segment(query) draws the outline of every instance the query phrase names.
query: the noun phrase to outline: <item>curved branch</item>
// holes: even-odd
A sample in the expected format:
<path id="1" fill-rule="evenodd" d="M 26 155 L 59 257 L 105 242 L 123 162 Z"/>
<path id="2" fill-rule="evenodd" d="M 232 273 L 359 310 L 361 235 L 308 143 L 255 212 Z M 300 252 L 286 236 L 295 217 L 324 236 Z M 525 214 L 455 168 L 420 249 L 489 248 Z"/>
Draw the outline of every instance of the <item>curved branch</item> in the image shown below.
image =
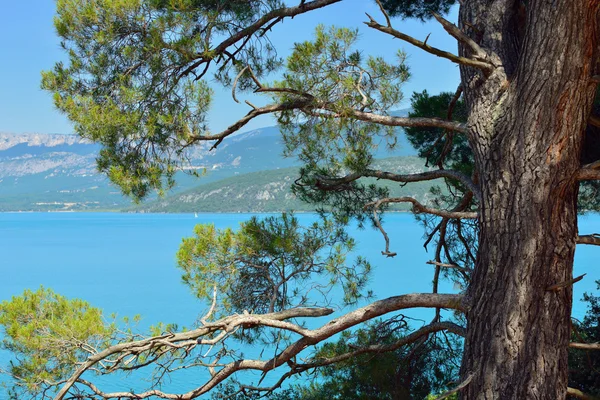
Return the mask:
<path id="1" fill-rule="evenodd" d="M 221 132 L 216 134 L 196 135 L 190 135 L 188 145 L 190 145 L 200 141 L 211 141 L 216 140 L 217 142 L 212 146 L 211 150 L 215 148 L 227 137 L 233 134 L 255 118 L 261 115 L 269 114 L 281 111 L 291 110 L 301 108 L 309 103 L 309 101 L 305 99 L 279 104 L 275 104 L 264 106 L 265 107 L 254 108 L 243 117 L 231 125 Z"/>
<path id="2" fill-rule="evenodd" d="M 116 354 L 131 352 L 142 352 L 162 344 L 169 343 L 177 346 L 181 346 L 180 342 L 187 344 L 193 344 L 198 338 L 220 330 L 229 330 L 236 326 L 247 324 L 275 324 L 288 319 L 302 317 L 316 317 L 325 316 L 333 313 L 333 310 L 328 308 L 295 308 L 273 313 L 259 315 L 238 315 L 230 316 L 206 325 L 200 328 L 180 333 L 157 336 L 135 341 L 116 344 L 102 351 L 87 358 L 65 383 L 55 397 L 55 400 L 62 400 L 71 388 L 80 378 L 83 373 L 101 361 Z M 285 329 L 289 328 L 293 331 L 301 328 L 293 324 L 289 324 Z"/>
<path id="3" fill-rule="evenodd" d="M 589 395 L 579 390 L 574 388 L 568 387 L 567 390 L 567 395 L 572 396 L 582 400 L 599 400 L 597 397 Z"/>
<path id="4" fill-rule="evenodd" d="M 406 345 L 414 342 L 423 336 L 440 331 L 447 331 L 455 334 L 459 336 L 464 337 L 466 333 L 464 327 L 458 325 L 450 322 L 436 322 L 425 326 L 413 332 L 394 343 L 386 345 L 380 344 L 363 347 L 351 352 L 346 353 L 333 357 L 305 364 L 294 364 L 294 368 L 301 368 L 305 370 L 324 366 L 334 364 L 365 353 L 381 353 L 394 351 Z"/>
<path id="5" fill-rule="evenodd" d="M 209 391 L 234 373 L 241 370 L 255 370 L 267 372 L 288 362 L 305 349 L 331 337 L 336 334 L 364 322 L 388 313 L 408 308 L 449 308 L 464 311 L 463 296 L 451 294 L 411 294 L 392 297 L 372 303 L 333 320 L 317 329 L 302 331 L 303 337 L 291 344 L 273 358 L 267 361 L 253 360 L 238 360 L 226 365 L 212 376 L 208 382 L 193 390 L 183 394 L 170 394 L 155 390 L 137 394 L 121 392 L 113 393 L 102 393 L 96 388 L 91 388 L 98 395 L 106 399 L 115 398 L 145 399 L 153 396 L 168 399 L 191 400 Z M 54 400 L 62 400 L 75 382 L 81 382 L 80 378 L 83 373 L 104 358 L 131 348 L 139 348 L 156 339 L 172 341 L 176 338 L 190 340 L 219 329 L 228 329 L 233 322 L 238 322 L 247 317 L 254 317 L 258 325 L 270 320 L 281 320 L 296 317 L 325 315 L 333 311 L 329 309 L 316 309 L 298 308 L 270 314 L 260 315 L 244 315 L 227 317 L 208 326 L 188 332 L 162 336 L 135 342 L 118 344 L 88 359 L 69 379 L 56 396 Z"/>
<path id="6" fill-rule="evenodd" d="M 451 211 L 431 208 L 424 205 L 412 197 L 399 197 L 397 198 L 385 198 L 366 204 L 364 208 L 372 206 L 377 208 L 386 203 L 399 203 L 408 202 L 412 203 L 417 213 L 425 213 L 435 215 L 446 218 L 455 219 L 474 219 L 478 218 L 478 212 L 465 212 Z"/>
<path id="7" fill-rule="evenodd" d="M 385 198 L 369 203 L 364 206 L 364 209 L 371 207 L 373 208 L 373 220 L 377 228 L 379 229 L 383 236 L 385 241 L 385 249 L 381 254 L 391 258 L 398 254 L 394 252 L 390 252 L 389 247 L 390 241 L 386 231 L 381 224 L 379 217 L 379 209 L 382 204 L 391 203 L 409 202 L 413 204 L 413 212 L 418 213 L 427 213 L 440 216 L 447 219 L 450 218 L 458 219 L 465 218 L 477 218 L 479 213 L 473 212 L 469 212 L 451 211 L 435 209 L 430 208 L 423 205 L 415 199 L 411 197 L 401 197 L 397 198 Z"/>
<path id="8" fill-rule="evenodd" d="M 466 387 L 470 383 L 474 376 L 474 374 L 470 374 L 467 378 L 463 380 L 460 384 L 453 389 L 448 391 L 444 393 L 440 396 L 436 398 L 436 400 L 440 400 L 448 398 L 452 395 L 459 392 L 460 391 Z"/>
<path id="9" fill-rule="evenodd" d="M 334 189 L 338 186 L 347 184 L 357 180 L 363 177 L 369 177 L 404 183 L 409 182 L 417 182 L 426 181 L 443 178 L 455 179 L 462 183 L 479 198 L 481 198 L 480 190 L 469 177 L 459 172 L 451 170 L 436 170 L 413 174 L 398 174 L 377 170 L 368 169 L 362 172 L 350 174 L 343 177 L 336 178 L 324 177 L 325 176 L 318 177 L 318 186 L 325 190 L 330 189 Z"/>
<path id="10" fill-rule="evenodd" d="M 462 133 L 466 133 L 468 132 L 466 124 L 459 122 L 446 120 L 439 118 L 409 117 L 401 117 L 387 116 L 356 110 L 351 110 L 347 113 L 359 120 L 376 123 L 382 125 L 390 126 L 409 127 L 434 128 L 441 128 Z"/>
<path id="11" fill-rule="evenodd" d="M 310 363 L 298 364 L 291 361 L 287 363 L 290 365 L 291 370 L 287 372 L 273 385 L 269 387 L 262 387 L 247 385 L 242 386 L 246 389 L 264 392 L 271 392 L 281 386 L 285 380 L 294 375 L 313 369 L 341 362 L 359 355 L 372 353 L 379 354 L 394 351 L 404 346 L 419 341 L 422 337 L 426 338 L 430 334 L 442 331 L 450 332 L 463 337 L 465 336 L 465 330 L 463 327 L 451 322 L 437 322 L 425 326 L 416 331 L 411 333 L 394 343 L 386 345 L 373 345 L 360 348 L 353 351 L 328 358 L 320 359 Z"/>
<path id="12" fill-rule="evenodd" d="M 249 66 L 245 66 L 238 74 L 235 78 L 232 85 L 232 89 L 231 92 L 233 100 L 237 103 L 239 103 L 239 101 L 236 96 L 236 94 L 237 84 L 242 75 L 249 69 Z"/>
<path id="13" fill-rule="evenodd" d="M 229 37 L 216 46 L 211 52 L 211 57 L 203 53 L 197 55 L 198 60 L 194 62 L 181 73 L 180 77 L 188 75 L 201 65 L 225 53 L 229 47 L 245 39 L 250 37 L 266 26 L 269 30 L 272 26 L 272 22 L 279 22 L 288 17 L 292 17 L 339 2 L 340 0 L 313 0 L 315 1 L 303 2 L 297 6 L 280 8 L 267 13 L 252 24 Z"/>

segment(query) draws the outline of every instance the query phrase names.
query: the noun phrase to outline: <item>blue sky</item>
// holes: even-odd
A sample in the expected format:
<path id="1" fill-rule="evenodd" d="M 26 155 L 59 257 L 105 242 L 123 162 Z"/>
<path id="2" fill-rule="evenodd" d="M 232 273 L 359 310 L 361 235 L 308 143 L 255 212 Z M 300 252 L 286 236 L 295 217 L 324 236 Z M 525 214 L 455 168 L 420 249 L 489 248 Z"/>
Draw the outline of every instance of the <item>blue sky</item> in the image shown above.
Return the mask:
<path id="1" fill-rule="evenodd" d="M 72 127 L 68 120 L 54 108 L 50 94 L 40 89 L 40 71 L 51 68 L 55 62 L 63 58 L 52 22 L 55 6 L 54 0 L 24 0 L 4 2 L 0 19 L 0 47 L 2 54 L 0 65 L 0 132 L 23 133 L 27 132 L 46 133 L 72 133 Z M 410 98 L 411 92 L 426 89 L 431 93 L 455 90 L 459 80 L 458 68 L 450 62 L 425 53 L 399 40 L 366 27 L 363 22 L 367 20 L 365 11 L 384 24 L 384 19 L 373 0 L 345 0 L 338 4 L 285 21 L 274 28 L 271 37 L 281 56 L 287 56 L 294 43 L 310 39 L 315 27 L 320 24 L 360 28 L 361 37 L 357 48 L 365 54 L 381 55 L 392 60 L 400 47 L 409 54 L 408 62 L 412 75 L 404 90 L 406 101 Z M 234 103 L 229 91 L 215 86 L 216 96 L 209 117 L 211 131 L 220 131 L 250 110 L 247 105 Z M 394 28 L 422 40 L 431 33 L 428 44 L 455 52 L 457 43 L 434 21 L 425 23 L 413 20 L 403 21 L 397 18 L 393 23 Z M 250 123 L 244 131 L 274 124 L 273 118 L 265 116 Z M 456 18 L 456 9 L 448 18 L 453 22 Z M 400 108 L 408 106 L 407 101 Z"/>

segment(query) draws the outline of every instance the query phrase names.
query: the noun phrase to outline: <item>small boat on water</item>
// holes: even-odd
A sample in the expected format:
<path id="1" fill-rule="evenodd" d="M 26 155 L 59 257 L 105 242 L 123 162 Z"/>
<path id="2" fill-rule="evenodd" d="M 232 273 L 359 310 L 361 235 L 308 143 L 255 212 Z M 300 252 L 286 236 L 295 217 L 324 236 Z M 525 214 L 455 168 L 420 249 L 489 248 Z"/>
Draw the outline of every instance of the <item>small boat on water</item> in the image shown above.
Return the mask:
<path id="1" fill-rule="evenodd" d="M 198 218 L 198 214 L 196 212 L 194 215 L 195 218 Z"/>

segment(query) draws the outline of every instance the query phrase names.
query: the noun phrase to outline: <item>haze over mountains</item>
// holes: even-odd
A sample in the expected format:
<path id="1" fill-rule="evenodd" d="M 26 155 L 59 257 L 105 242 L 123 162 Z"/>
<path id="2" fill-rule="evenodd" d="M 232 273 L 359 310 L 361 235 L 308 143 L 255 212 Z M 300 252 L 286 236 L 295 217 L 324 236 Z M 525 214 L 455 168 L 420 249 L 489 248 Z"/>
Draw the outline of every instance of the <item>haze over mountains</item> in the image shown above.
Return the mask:
<path id="1" fill-rule="evenodd" d="M 288 192 L 296 174 L 298 163 L 294 158 L 284 158 L 282 139 L 277 127 L 268 127 L 232 136 L 224 141 L 216 151 L 209 151 L 210 144 L 206 143 L 195 146 L 191 153 L 191 161 L 194 168 L 206 170 L 206 174 L 199 179 L 182 173 L 178 178 L 178 186 L 167 197 L 135 206 L 126 198 L 102 175 L 96 171 L 95 158 L 100 146 L 73 135 L 19 134 L 0 133 L 0 211 L 74 211 L 127 210 L 160 212 L 277 211 L 285 209 L 307 210 L 307 206 L 302 204 Z M 406 172 L 422 170 L 423 161 L 412 157 L 387 160 L 389 168 Z M 382 149 L 378 150 L 378 157 L 413 156 L 415 152 L 401 135 L 400 146 L 392 154 Z"/>

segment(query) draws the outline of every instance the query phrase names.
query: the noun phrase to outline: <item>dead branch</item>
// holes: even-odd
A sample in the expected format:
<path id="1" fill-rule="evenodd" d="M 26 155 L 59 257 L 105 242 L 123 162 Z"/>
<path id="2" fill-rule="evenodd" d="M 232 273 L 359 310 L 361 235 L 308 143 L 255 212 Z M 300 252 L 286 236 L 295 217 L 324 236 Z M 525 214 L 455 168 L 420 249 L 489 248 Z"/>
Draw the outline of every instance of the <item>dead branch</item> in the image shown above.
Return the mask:
<path id="1" fill-rule="evenodd" d="M 436 261 L 431 260 L 426 262 L 426 264 L 433 265 L 445 268 L 449 268 L 458 270 L 467 273 L 471 273 L 472 271 L 470 268 L 462 267 L 458 265 L 454 264 L 444 263 Z"/>
<path id="2" fill-rule="evenodd" d="M 545 290 L 549 291 L 553 291 L 556 292 L 566 288 L 572 285 L 577 282 L 581 281 L 585 276 L 587 274 L 583 274 L 575 278 L 562 282 L 552 285 Z"/>
<path id="3" fill-rule="evenodd" d="M 200 53 L 196 55 L 196 60 L 179 74 L 179 78 L 189 75 L 201 65 L 207 63 L 220 56 L 226 54 L 228 48 L 241 41 L 242 45 L 237 50 L 243 48 L 248 39 L 266 27 L 272 27 L 274 21 L 280 22 L 285 18 L 292 17 L 339 2 L 340 0 L 313 0 L 315 1 L 305 2 L 297 6 L 280 8 L 267 13 L 252 24 L 227 38 L 220 43 L 211 51 L 209 57 L 204 53 Z"/>
<path id="4" fill-rule="evenodd" d="M 470 383 L 474 376 L 474 374 L 470 374 L 466 379 L 453 389 L 448 391 L 440 396 L 436 398 L 436 400 L 440 400 L 445 399 L 449 397 L 453 394 L 457 393 L 461 390 L 463 389 Z"/>
<path id="5" fill-rule="evenodd" d="M 233 101 L 234 100 L 237 103 L 239 103 L 239 101 L 236 97 L 236 92 L 237 84 L 239 80 L 246 70 L 248 70 L 249 66 L 245 66 L 238 74 L 234 80 L 232 86 L 232 91 L 231 89 Z"/>
<path id="6" fill-rule="evenodd" d="M 423 205 L 415 199 L 411 197 L 401 197 L 397 198 L 384 198 L 373 202 L 367 203 L 364 207 L 364 209 L 373 208 L 373 220 L 377 228 L 379 229 L 383 236 L 385 241 L 385 250 L 380 253 L 388 257 L 393 257 L 398 254 L 394 252 L 390 252 L 389 247 L 390 242 L 388 236 L 379 219 L 379 210 L 382 204 L 408 202 L 413 203 L 413 212 L 418 213 L 427 213 L 444 217 L 445 218 L 477 218 L 478 214 L 474 212 L 467 212 L 449 211 L 429 208 Z"/>
<path id="7" fill-rule="evenodd" d="M 372 28 L 388 34 L 407 42 L 429 53 L 448 60 L 454 63 L 467 66 L 473 67 L 483 71 L 487 75 L 491 74 L 495 67 L 490 62 L 477 60 L 470 58 L 458 56 L 454 54 L 431 46 L 399 31 L 391 27 L 382 25 L 376 22 L 372 17 L 367 14 L 370 20 L 369 22 L 365 22 L 366 25 Z"/>
<path id="8" fill-rule="evenodd" d="M 376 0 L 377 3 L 380 9 L 386 20 L 387 26 L 390 27 L 391 27 L 391 22 L 390 18 L 388 14 L 385 10 L 383 6 L 380 1 L 381 0 Z"/>
<path id="9" fill-rule="evenodd" d="M 373 207 L 373 220 L 377 228 L 379 229 L 383 236 L 385 241 L 385 250 L 380 253 L 388 257 L 394 257 L 398 254 L 395 252 L 390 252 L 389 248 L 390 242 L 389 237 L 387 233 L 383 227 L 380 220 L 378 210 L 378 206 Z M 365 208 L 368 207 L 369 204 L 365 205 Z"/>
<path id="10" fill-rule="evenodd" d="M 375 302 L 351 312 L 331 321 L 320 328 L 312 330 L 305 329 L 290 323 L 286 324 L 284 320 L 297 317 L 312 317 L 330 314 L 334 310 L 326 309 L 297 308 L 264 315 L 237 315 L 228 317 L 191 331 L 154 337 L 134 342 L 122 343 L 113 346 L 87 359 L 71 376 L 56 395 L 55 400 L 62 400 L 75 383 L 79 382 L 89 387 L 95 394 L 104 398 L 142 399 L 155 396 L 160 398 L 186 400 L 193 399 L 207 392 L 237 371 L 244 370 L 254 370 L 267 372 L 287 363 L 303 350 L 327 339 L 338 333 L 369 320 L 401 309 L 422 307 L 431 308 L 447 308 L 465 311 L 461 295 L 422 293 L 397 296 Z M 173 343 L 193 341 L 204 335 L 221 330 L 227 330 L 250 322 L 254 326 L 279 326 L 284 322 L 288 328 L 301 334 L 300 338 L 289 345 L 273 358 L 265 361 L 257 360 L 238 360 L 227 364 L 219 370 L 202 386 L 183 394 L 171 394 L 156 390 L 152 390 L 137 394 L 123 392 L 105 393 L 81 381 L 81 375 L 104 358 L 123 352 L 140 352 L 152 345 L 155 349 L 159 345 L 158 340 Z"/>
<path id="11" fill-rule="evenodd" d="M 472 39 L 463 32 L 456 26 L 444 18 L 440 15 L 434 12 L 431 13 L 434 17 L 450 35 L 470 48 L 473 54 L 473 58 L 477 60 L 490 63 L 489 57 L 487 53 Z"/>
<path id="12" fill-rule="evenodd" d="M 191 345 L 197 343 L 199 338 L 218 331 L 230 331 L 238 326 L 250 323 L 259 324 L 276 324 L 292 318 L 305 317 L 318 317 L 331 314 L 334 310 L 327 308 L 295 308 L 274 313 L 259 315 L 233 315 L 208 324 L 200 328 L 181 333 L 161 335 L 140 340 L 116 344 L 96 354 L 89 356 L 71 376 L 57 394 L 54 400 L 62 400 L 76 381 L 80 378 L 83 373 L 101 361 L 118 354 L 126 356 L 129 354 L 136 355 L 144 351 L 163 346 L 165 340 L 169 343 L 181 346 L 182 344 Z M 304 330 L 296 324 L 289 324 L 285 327 L 295 330 Z"/>

